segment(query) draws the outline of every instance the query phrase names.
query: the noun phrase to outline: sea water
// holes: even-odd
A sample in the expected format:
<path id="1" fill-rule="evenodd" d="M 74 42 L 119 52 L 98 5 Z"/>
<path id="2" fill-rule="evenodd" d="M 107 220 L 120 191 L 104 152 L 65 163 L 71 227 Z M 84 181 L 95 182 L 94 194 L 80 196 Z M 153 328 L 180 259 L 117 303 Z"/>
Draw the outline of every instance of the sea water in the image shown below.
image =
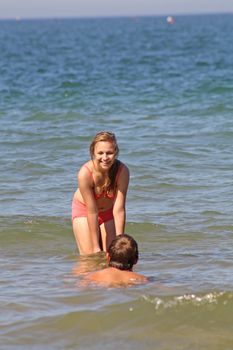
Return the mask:
<path id="1" fill-rule="evenodd" d="M 0 206 L 0 265 L 0 350 L 84 349 L 157 349 L 220 350 L 233 349 L 233 229 L 232 218 L 233 196 L 232 178 L 233 170 L 233 86 L 232 43 L 233 15 L 177 16 L 173 25 L 168 24 L 165 17 L 153 17 L 0 21 Z M 110 130 L 116 134 L 120 150 L 119 158 L 129 166 L 131 177 L 127 200 L 127 219 L 126 232 L 134 236 L 139 243 L 140 259 L 134 270 L 150 278 L 148 285 L 113 289 L 83 287 L 80 283 L 80 271 L 86 268 L 90 270 L 106 266 L 104 256 L 81 258 L 78 253 L 71 227 L 71 200 L 77 185 L 76 174 L 80 166 L 89 159 L 89 144 L 95 133 L 101 130 Z"/>

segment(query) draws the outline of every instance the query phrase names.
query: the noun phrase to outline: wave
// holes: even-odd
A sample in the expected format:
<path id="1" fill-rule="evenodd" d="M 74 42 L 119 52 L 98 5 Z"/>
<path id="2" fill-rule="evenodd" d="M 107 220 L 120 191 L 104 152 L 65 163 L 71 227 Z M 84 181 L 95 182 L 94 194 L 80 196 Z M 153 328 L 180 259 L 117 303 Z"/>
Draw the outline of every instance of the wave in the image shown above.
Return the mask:
<path id="1" fill-rule="evenodd" d="M 189 294 L 189 293 L 177 296 L 161 298 L 157 296 L 155 297 L 148 295 L 143 295 L 142 300 L 153 305 L 154 305 L 154 309 L 160 311 L 168 309 L 174 309 L 178 310 L 187 307 L 192 308 L 194 311 L 197 307 L 198 309 L 205 308 L 211 306 L 220 308 L 224 308 L 227 306 L 228 310 L 230 306 L 230 312 L 233 312 L 233 292 L 217 291 L 209 292 L 205 294 Z"/>
<path id="2" fill-rule="evenodd" d="M 16 319 L 12 324 L 8 323 L 7 327 L 3 327 L 1 331 L 3 344 L 7 350 L 6 343 L 20 346 L 37 344 L 37 349 L 75 349 L 79 348 L 100 349 L 108 343 L 107 349 L 116 349 L 119 345 L 126 349 L 133 349 L 137 348 L 146 350 L 157 349 L 193 349 L 218 350 L 231 349 L 233 340 L 232 329 L 233 292 L 210 292 L 201 295 L 187 294 L 176 296 L 159 297 L 146 295 L 139 296 L 135 289 L 131 292 L 131 299 L 126 302 L 119 302 L 122 292 L 127 297 L 130 293 L 121 290 L 116 294 L 111 290 L 101 292 L 102 298 L 97 297 L 97 291 L 87 293 L 86 299 L 89 303 L 89 307 L 80 303 L 80 297 L 71 296 L 63 299 L 57 299 L 51 309 L 44 303 L 42 308 L 33 314 L 29 312 L 23 320 Z M 110 299 L 110 304 L 103 303 L 103 299 Z M 97 306 L 91 305 L 90 299 Z M 10 308 L 16 308 L 15 304 Z"/>

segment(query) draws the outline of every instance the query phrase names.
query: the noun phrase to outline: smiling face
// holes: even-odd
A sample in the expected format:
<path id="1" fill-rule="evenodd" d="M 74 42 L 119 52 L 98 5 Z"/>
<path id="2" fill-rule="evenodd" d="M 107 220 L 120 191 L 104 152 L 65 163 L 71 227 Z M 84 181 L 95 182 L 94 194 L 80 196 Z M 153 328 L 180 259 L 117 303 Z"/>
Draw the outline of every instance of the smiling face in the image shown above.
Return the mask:
<path id="1" fill-rule="evenodd" d="M 116 158 L 116 151 L 114 146 L 112 142 L 104 141 L 100 141 L 98 142 L 97 142 L 94 148 L 94 155 L 93 159 L 97 168 L 101 171 L 107 171 L 110 169 L 114 162 Z"/>

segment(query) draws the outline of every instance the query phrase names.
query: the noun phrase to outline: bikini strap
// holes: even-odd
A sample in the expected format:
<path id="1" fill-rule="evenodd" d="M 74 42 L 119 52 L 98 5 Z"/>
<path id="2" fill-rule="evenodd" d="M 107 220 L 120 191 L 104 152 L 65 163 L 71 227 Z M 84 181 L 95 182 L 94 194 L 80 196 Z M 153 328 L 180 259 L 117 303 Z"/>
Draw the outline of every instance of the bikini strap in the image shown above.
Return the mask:
<path id="1" fill-rule="evenodd" d="M 123 168 L 123 164 L 121 163 L 120 163 L 116 176 L 115 180 L 115 184 L 117 184 L 118 179 Z M 92 178 L 94 182 L 93 174 L 92 170 L 88 167 L 86 163 L 82 166 L 84 167 L 88 170 L 89 174 L 93 177 Z"/>
<path id="2" fill-rule="evenodd" d="M 93 179 L 93 173 L 89 167 L 88 168 L 87 164 L 84 164 L 83 167 L 85 167 L 88 171 L 89 173 L 92 177 Z"/>

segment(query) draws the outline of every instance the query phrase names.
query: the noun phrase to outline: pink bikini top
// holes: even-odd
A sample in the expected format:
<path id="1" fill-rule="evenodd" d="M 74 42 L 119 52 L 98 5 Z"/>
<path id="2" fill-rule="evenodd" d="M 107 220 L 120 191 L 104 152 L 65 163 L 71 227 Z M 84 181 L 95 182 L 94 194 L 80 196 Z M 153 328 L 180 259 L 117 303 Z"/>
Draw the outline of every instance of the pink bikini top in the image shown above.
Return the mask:
<path id="1" fill-rule="evenodd" d="M 112 194 L 105 191 L 101 192 L 103 193 L 98 194 L 97 195 L 94 191 L 95 199 L 105 198 L 114 199 L 116 195 L 115 193 Z M 121 163 L 120 165 L 117 172 L 115 182 L 117 183 L 119 176 L 123 166 L 122 165 Z M 93 172 L 85 163 L 83 166 L 88 169 L 89 172 L 92 177 L 94 183 Z"/>

